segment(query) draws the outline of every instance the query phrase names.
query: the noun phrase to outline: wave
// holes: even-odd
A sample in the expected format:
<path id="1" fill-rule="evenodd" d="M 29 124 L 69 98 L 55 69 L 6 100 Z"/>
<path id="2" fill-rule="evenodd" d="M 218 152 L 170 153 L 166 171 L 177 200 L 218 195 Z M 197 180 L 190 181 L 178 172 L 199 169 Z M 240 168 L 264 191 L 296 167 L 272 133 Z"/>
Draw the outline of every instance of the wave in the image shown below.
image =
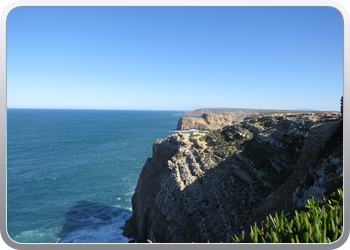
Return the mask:
<path id="1" fill-rule="evenodd" d="M 122 234 L 125 221 L 130 218 L 132 212 L 124 208 L 113 206 L 108 206 L 101 204 L 93 203 L 84 201 L 80 201 L 76 206 L 72 207 L 70 211 L 67 214 L 65 223 L 61 231 L 58 236 L 60 243 L 127 243 L 130 239 L 123 236 Z"/>
<path id="2" fill-rule="evenodd" d="M 12 238 L 14 241 L 22 243 L 56 243 L 58 242 L 57 235 L 62 228 L 63 227 L 55 227 L 57 228 L 48 229 L 44 228 L 33 230 L 23 231 L 18 235 Z"/>
<path id="3" fill-rule="evenodd" d="M 122 234 L 123 230 L 122 229 L 125 224 L 125 221 L 130 218 L 130 214 L 125 213 L 120 216 L 112 219 L 108 225 L 95 226 L 102 222 L 96 219 L 91 221 L 91 225 L 71 232 L 67 234 L 64 238 L 60 240 L 60 243 L 127 243 L 130 239 L 123 236 Z"/>

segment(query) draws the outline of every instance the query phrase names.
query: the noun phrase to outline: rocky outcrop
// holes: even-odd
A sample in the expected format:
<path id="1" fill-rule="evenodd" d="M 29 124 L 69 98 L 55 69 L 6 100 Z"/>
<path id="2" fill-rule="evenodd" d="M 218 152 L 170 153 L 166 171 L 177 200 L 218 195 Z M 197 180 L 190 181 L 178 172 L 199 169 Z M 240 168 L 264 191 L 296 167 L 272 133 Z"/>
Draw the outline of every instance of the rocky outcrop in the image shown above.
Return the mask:
<path id="1" fill-rule="evenodd" d="M 182 113 L 183 115 L 194 116 L 200 116 L 204 114 L 205 113 L 209 114 L 213 113 L 217 113 L 218 111 L 213 110 L 215 109 L 198 109 L 196 110 Z"/>
<path id="2" fill-rule="evenodd" d="M 191 111 L 186 113 L 184 112 L 183 111 L 182 115 L 195 116 L 200 116 L 204 114 L 204 112 L 200 111 Z"/>
<path id="3" fill-rule="evenodd" d="M 304 204 L 309 197 L 314 194 L 321 196 L 329 192 L 330 188 L 327 181 L 342 171 L 342 140 L 340 114 L 315 113 L 313 114 L 283 114 L 262 116 L 203 134 L 197 133 L 190 134 L 184 133 L 175 134 L 164 140 L 157 140 L 153 146 L 153 156 L 146 161 L 139 178 L 132 200 L 133 214 L 124 227 L 124 234 L 128 237 L 134 237 L 139 242 L 145 242 L 149 239 L 154 242 L 230 242 L 230 235 L 238 235 L 256 221 L 261 222 L 267 214 L 282 210 L 286 213 Z"/>
<path id="4" fill-rule="evenodd" d="M 245 117 L 255 116 L 259 113 L 245 112 L 230 112 L 228 113 L 211 113 L 213 114 L 204 113 L 200 118 L 196 118 L 189 116 L 180 118 L 177 125 L 177 130 L 192 130 L 190 129 L 197 130 L 206 131 L 214 129 L 218 129 L 228 125 L 232 125 L 233 122 L 237 123 L 243 121 Z"/>

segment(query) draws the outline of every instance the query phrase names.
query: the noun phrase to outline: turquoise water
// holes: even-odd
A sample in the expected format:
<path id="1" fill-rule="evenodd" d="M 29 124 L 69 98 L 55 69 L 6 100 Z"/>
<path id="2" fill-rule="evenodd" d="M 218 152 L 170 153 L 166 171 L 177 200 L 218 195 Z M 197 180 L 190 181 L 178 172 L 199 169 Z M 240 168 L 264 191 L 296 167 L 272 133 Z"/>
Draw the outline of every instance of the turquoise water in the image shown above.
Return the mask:
<path id="1" fill-rule="evenodd" d="M 174 133 L 180 116 L 180 111 L 132 111 L 98 110 L 68 110 L 8 109 L 7 114 L 8 119 L 7 150 L 7 227 L 9 236 L 16 242 L 43 242 L 47 243 L 58 242 L 126 242 L 130 240 L 122 236 L 122 228 L 125 222 L 131 215 L 131 198 L 134 192 L 140 172 L 147 158 L 152 156 L 152 145 L 156 139 L 165 138 Z"/>

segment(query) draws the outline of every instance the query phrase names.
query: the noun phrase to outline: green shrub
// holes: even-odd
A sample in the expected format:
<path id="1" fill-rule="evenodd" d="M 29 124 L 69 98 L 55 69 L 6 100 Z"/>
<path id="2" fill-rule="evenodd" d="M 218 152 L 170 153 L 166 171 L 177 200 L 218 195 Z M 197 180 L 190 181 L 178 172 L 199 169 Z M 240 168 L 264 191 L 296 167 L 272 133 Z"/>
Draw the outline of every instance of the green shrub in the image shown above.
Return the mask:
<path id="1" fill-rule="evenodd" d="M 342 187 L 343 185 L 343 171 L 340 175 L 335 178 L 328 181 L 329 184 L 335 186 L 337 189 Z"/>
<path id="2" fill-rule="evenodd" d="M 306 206 L 307 211 L 295 212 L 295 216 L 289 220 L 283 215 L 283 210 L 279 217 L 276 212 L 274 218 L 270 215 L 266 217 L 266 221 L 260 229 L 256 224 L 251 227 L 250 239 L 245 237 L 244 230 L 240 239 L 236 235 L 230 237 L 234 243 L 242 243 L 246 242 L 261 243 L 328 243 L 333 242 L 340 238 L 343 231 L 343 221 L 342 217 L 343 209 L 343 193 L 342 189 L 339 189 L 329 197 L 318 200 L 311 199 Z"/>
<path id="3" fill-rule="evenodd" d="M 258 119 L 256 118 L 257 117 L 253 118 L 250 120 L 248 121 L 253 124 L 258 123 Z"/>

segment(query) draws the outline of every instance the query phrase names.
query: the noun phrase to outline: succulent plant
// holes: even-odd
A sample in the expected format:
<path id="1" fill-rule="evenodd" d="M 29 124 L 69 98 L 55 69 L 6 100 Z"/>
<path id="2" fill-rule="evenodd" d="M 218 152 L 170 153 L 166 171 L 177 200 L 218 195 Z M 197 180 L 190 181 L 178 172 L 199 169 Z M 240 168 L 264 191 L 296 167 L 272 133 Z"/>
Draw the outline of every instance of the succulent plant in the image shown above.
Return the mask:
<path id="1" fill-rule="evenodd" d="M 305 207 L 308 210 L 299 212 L 295 210 L 295 216 L 289 220 L 283 215 L 283 210 L 279 217 L 276 212 L 274 218 L 271 214 L 266 217 L 266 221 L 260 229 L 255 222 L 255 226 L 251 226 L 250 239 L 245 237 L 244 231 L 242 231 L 242 235 L 240 238 L 235 235 L 231 238 L 233 243 L 244 243 L 248 242 L 259 243 L 330 243 L 339 239 L 343 231 L 343 191 L 340 187 L 336 192 L 331 195 L 320 200 L 310 199 Z"/>

